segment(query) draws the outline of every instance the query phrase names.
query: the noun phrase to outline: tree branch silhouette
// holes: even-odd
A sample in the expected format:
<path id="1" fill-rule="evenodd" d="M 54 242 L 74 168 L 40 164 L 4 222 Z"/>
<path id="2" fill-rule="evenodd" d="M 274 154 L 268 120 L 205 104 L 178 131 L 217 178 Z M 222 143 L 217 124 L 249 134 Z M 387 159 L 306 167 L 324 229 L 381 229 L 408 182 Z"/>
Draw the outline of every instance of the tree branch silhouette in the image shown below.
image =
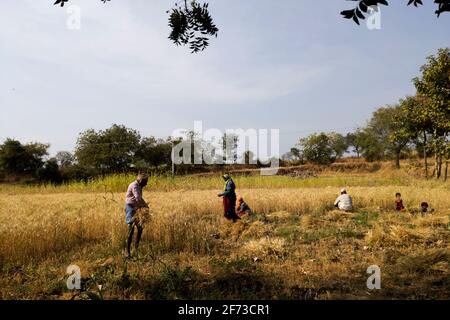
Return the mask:
<path id="1" fill-rule="evenodd" d="M 217 37 L 219 30 L 215 24 L 213 19 L 208 10 L 208 2 L 198 3 L 197 0 L 190 0 L 189 5 L 187 0 L 180 0 L 182 4 L 175 3 L 175 7 L 165 12 L 169 14 L 168 24 L 171 29 L 171 32 L 168 38 L 177 46 L 188 45 L 192 53 L 197 53 L 206 49 L 209 45 L 209 37 Z M 381 5 L 389 6 L 388 0 L 347 0 L 357 2 L 356 8 L 342 11 L 341 14 L 344 18 L 353 20 L 356 24 L 360 25 L 360 20 L 364 20 L 369 12 L 370 7 L 376 10 Z M 450 12 L 450 0 L 435 0 L 434 3 L 438 5 L 435 13 L 438 17 L 445 12 Z M 413 5 L 416 7 L 423 5 L 422 0 L 408 0 L 407 5 L 409 6 Z M 70 0 L 57 0 L 54 4 L 63 7 Z M 99 0 L 105 3 L 111 0 Z"/>
<path id="2" fill-rule="evenodd" d="M 345 10 L 341 12 L 342 16 L 347 19 L 352 19 L 356 24 L 360 25 L 360 20 L 364 20 L 370 8 L 377 8 L 381 5 L 389 6 L 388 1 L 384 0 L 348 0 L 350 1 L 359 2 L 354 9 Z M 443 12 L 450 12 L 450 0 L 435 0 L 434 2 L 438 7 L 435 12 L 438 18 Z M 416 7 L 423 5 L 422 0 L 408 0 L 407 6 L 413 5 Z"/>

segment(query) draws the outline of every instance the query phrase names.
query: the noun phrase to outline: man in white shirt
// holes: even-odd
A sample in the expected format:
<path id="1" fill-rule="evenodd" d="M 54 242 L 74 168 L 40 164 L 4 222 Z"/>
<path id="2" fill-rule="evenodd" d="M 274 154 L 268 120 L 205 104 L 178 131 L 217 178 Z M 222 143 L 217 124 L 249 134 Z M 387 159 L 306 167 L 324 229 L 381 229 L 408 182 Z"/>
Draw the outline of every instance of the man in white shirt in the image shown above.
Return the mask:
<path id="1" fill-rule="evenodd" d="M 339 210 L 348 212 L 353 210 L 352 199 L 347 193 L 346 189 L 342 189 L 341 191 L 341 195 L 337 198 L 334 204 L 335 207 L 339 208 Z"/>

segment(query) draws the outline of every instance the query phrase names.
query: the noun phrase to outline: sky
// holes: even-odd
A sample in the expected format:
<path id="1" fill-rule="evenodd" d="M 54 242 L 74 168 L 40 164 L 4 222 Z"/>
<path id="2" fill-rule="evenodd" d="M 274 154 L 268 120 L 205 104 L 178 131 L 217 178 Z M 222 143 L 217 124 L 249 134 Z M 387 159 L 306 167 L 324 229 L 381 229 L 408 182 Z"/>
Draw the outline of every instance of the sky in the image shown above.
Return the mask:
<path id="1" fill-rule="evenodd" d="M 406 7 L 407 0 L 390 0 L 390 6 L 381 8 L 381 30 L 369 30 L 364 22 L 359 26 L 340 17 L 339 12 L 355 5 L 343 0 L 210 0 L 210 10 L 220 31 L 217 39 L 212 39 L 209 48 L 200 54 L 191 54 L 187 47 L 177 47 L 167 39 L 170 32 L 167 12 L 176 0 L 113 0 L 105 4 L 98 0 L 70 0 L 69 4 L 76 5 L 80 10 L 80 30 L 74 30 L 66 27 L 70 15 L 65 8 L 53 6 L 53 0 L 0 1 L 0 143 L 8 137 L 17 139 L 24 143 L 36 141 L 51 144 L 50 155 L 62 150 L 73 151 L 80 132 L 89 129 L 105 129 L 114 124 L 121 124 L 139 131 L 144 136 L 168 137 L 176 129 L 194 127 L 194 121 L 203 121 L 204 128 L 231 129 L 281 129 L 281 151 L 286 152 L 301 138 L 313 132 L 326 131 L 349 132 L 364 124 L 374 110 L 382 106 L 396 103 L 400 98 L 416 93 L 411 79 L 418 75 L 426 57 L 437 52 L 438 48 L 450 46 L 450 14 L 443 14 L 439 19 L 434 15 L 435 5 L 429 0 L 422 8 Z"/>

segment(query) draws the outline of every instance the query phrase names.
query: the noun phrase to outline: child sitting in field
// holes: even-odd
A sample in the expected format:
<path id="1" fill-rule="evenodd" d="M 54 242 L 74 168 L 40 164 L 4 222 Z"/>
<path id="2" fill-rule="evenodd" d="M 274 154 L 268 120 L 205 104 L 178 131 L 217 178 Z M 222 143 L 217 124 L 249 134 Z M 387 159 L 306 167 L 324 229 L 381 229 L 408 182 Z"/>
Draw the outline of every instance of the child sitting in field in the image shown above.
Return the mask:
<path id="1" fill-rule="evenodd" d="M 430 208 L 428 203 L 426 202 L 422 202 L 419 209 L 414 209 L 410 210 L 410 213 L 414 215 L 419 213 L 423 216 L 424 216 L 428 213 L 433 213 L 434 211 L 434 209 Z"/>
<path id="2" fill-rule="evenodd" d="M 401 211 L 405 211 L 405 206 L 404 208 L 403 202 L 401 196 L 401 194 L 400 193 L 396 193 L 396 198 L 395 202 L 396 206 L 396 211 L 403 212 Z"/>
<path id="3" fill-rule="evenodd" d="M 429 208 L 429 204 L 426 202 L 422 202 L 421 204 L 421 208 L 420 210 L 422 215 L 425 215 L 427 213 L 433 213 L 435 209 Z"/>
<path id="4" fill-rule="evenodd" d="M 239 217 L 242 217 L 246 215 L 252 215 L 252 211 L 242 197 L 239 197 L 238 200 L 237 204 L 237 208 L 236 212 Z"/>

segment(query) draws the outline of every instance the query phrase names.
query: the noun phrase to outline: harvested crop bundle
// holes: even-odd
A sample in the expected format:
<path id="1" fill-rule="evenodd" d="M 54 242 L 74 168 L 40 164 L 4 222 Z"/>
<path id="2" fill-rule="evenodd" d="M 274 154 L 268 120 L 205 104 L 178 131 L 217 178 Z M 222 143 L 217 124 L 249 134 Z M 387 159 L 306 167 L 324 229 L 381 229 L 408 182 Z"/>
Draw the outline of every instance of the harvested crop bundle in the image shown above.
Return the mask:
<path id="1" fill-rule="evenodd" d="M 140 226 L 143 227 L 149 222 L 152 217 L 152 214 L 150 209 L 148 208 L 140 208 L 136 210 L 135 219 L 135 223 Z"/>

